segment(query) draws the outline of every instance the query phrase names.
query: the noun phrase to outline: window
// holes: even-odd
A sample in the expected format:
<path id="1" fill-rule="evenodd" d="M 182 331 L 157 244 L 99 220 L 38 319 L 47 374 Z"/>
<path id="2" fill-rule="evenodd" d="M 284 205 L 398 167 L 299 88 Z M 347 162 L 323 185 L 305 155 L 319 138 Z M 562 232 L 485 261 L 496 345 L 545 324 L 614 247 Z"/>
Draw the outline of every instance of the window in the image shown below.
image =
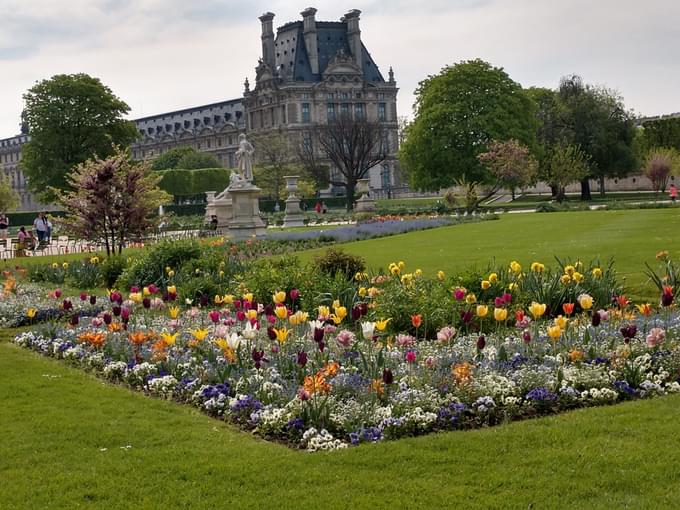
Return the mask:
<path id="1" fill-rule="evenodd" d="M 335 112 L 336 114 L 335 108 L 335 104 L 333 103 L 328 103 L 327 106 L 327 117 L 328 121 L 332 121 L 336 119 Z"/>
<path id="2" fill-rule="evenodd" d="M 302 122 L 307 123 L 309 123 L 311 119 L 310 118 L 310 104 L 308 103 L 302 103 Z"/>
<path id="3" fill-rule="evenodd" d="M 281 105 L 281 122 L 282 124 L 286 124 L 286 108 L 284 104 L 282 107 Z"/>
<path id="4" fill-rule="evenodd" d="M 358 119 L 363 119 L 364 117 L 364 104 L 362 103 L 356 103 L 355 106 L 355 118 Z"/>
<path id="5" fill-rule="evenodd" d="M 311 135 L 309 132 L 305 132 L 304 134 L 303 132 L 303 142 L 302 140 L 303 147 L 305 152 L 310 153 L 311 153 L 313 149 L 313 145 Z"/>
<path id="6" fill-rule="evenodd" d="M 388 164 L 384 164 L 382 165 L 381 176 L 381 187 L 382 189 L 386 189 L 390 188 L 391 184 L 391 175 L 390 168 Z"/>
<path id="7" fill-rule="evenodd" d="M 346 117 L 350 115 L 350 105 L 347 103 L 342 103 L 340 106 L 340 112 L 341 116 Z"/>
<path id="8" fill-rule="evenodd" d="M 385 93 L 379 93 L 378 92 L 377 97 L 379 100 L 384 100 L 385 98 Z"/>
<path id="9" fill-rule="evenodd" d="M 378 103 L 378 120 L 382 122 L 386 121 L 386 104 L 381 102 L 382 103 Z"/>
<path id="10" fill-rule="evenodd" d="M 334 93 L 330 92 L 328 92 L 327 95 L 327 99 L 331 100 L 334 99 Z"/>

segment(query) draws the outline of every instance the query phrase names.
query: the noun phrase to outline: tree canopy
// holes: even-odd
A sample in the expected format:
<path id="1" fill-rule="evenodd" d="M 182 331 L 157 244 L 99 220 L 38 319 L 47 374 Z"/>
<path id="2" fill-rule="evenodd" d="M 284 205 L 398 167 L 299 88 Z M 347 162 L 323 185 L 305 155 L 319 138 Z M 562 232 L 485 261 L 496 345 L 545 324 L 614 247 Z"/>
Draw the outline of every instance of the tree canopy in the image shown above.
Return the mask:
<path id="1" fill-rule="evenodd" d="M 399 155 L 402 165 L 408 174 L 412 187 L 425 190 L 436 190 L 450 186 L 462 178 L 470 182 L 490 183 L 493 179 L 492 174 L 477 158 L 492 140 L 504 141 L 514 139 L 534 150 L 537 123 L 534 113 L 534 104 L 519 84 L 513 81 L 503 69 L 478 59 L 445 67 L 438 75 L 429 77 L 420 83 L 416 93 L 415 119 L 408 127 Z"/>
<path id="2" fill-rule="evenodd" d="M 170 201 L 171 196 L 157 187 L 161 177 L 157 172 L 151 172 L 147 162 L 131 162 L 129 152 L 116 148 L 113 155 L 105 159 L 91 159 L 77 166 L 73 173 L 67 177 L 73 191 L 66 192 L 59 197 L 59 202 L 68 213 L 63 221 L 66 230 L 83 239 L 100 240 L 106 245 L 107 254 L 120 253 L 129 240 L 145 235 L 155 226 L 154 217 L 159 206 Z"/>
<path id="3" fill-rule="evenodd" d="M 0 173 L 0 213 L 8 212 L 16 208 L 19 202 L 19 197 L 16 191 L 12 187 L 7 177 L 4 173 Z"/>
<path id="4" fill-rule="evenodd" d="M 129 107 L 98 79 L 85 74 L 55 76 L 37 83 L 24 94 L 25 107 L 23 119 L 27 124 L 31 139 L 22 149 L 21 169 L 28 178 L 29 189 L 45 200 L 53 200 L 60 190 L 71 189 L 67 175 L 77 165 L 95 156 L 105 158 L 114 153 L 114 145 L 126 147 L 139 136 L 135 124 L 122 118 L 129 112 Z"/>

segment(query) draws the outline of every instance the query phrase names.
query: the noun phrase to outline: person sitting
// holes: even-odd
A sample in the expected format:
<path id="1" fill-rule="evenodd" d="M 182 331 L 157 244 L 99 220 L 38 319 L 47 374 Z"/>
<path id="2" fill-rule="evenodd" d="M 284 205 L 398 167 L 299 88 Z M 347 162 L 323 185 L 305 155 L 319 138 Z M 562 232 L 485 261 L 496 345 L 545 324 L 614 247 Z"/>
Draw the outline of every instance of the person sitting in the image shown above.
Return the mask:
<path id="1" fill-rule="evenodd" d="M 218 223 L 219 223 L 217 215 L 212 215 L 211 218 L 210 225 L 210 229 L 214 231 L 216 231 L 218 228 Z"/>
<path id="2" fill-rule="evenodd" d="M 18 257 L 22 257 L 26 256 L 26 249 L 34 249 L 34 239 L 31 230 L 27 232 L 24 226 L 20 226 L 18 234 L 18 240 L 16 256 Z"/>

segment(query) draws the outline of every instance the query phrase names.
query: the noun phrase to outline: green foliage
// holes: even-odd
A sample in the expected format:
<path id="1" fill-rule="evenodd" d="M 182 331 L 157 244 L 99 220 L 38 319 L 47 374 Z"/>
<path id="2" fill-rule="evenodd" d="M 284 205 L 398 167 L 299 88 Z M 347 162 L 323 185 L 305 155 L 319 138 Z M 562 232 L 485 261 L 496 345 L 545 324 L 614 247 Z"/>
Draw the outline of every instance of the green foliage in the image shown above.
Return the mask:
<path id="1" fill-rule="evenodd" d="M 73 190 L 65 192 L 57 199 L 67 212 L 67 216 L 61 221 L 66 231 L 82 239 L 103 239 L 108 255 L 116 252 L 121 253 L 123 247 L 132 239 L 142 237 L 155 227 L 155 216 L 160 205 L 169 202 L 169 195 L 158 188 L 159 176 L 149 170 L 147 163 L 136 163 L 131 161 L 129 152 L 116 147 L 114 154 L 105 160 L 95 158 L 79 165 L 67 178 Z"/>
<path id="2" fill-rule="evenodd" d="M 202 254 L 201 246 L 194 240 L 184 240 L 176 241 L 164 240 L 144 251 L 142 255 L 134 260 L 127 266 L 118 279 L 117 286 L 122 289 L 127 289 L 134 285 L 141 286 L 147 286 L 153 283 L 163 289 L 171 281 L 167 273 L 166 267 L 176 271 L 189 261 L 199 259 Z"/>
<path id="3" fill-rule="evenodd" d="M 184 169 L 188 170 L 199 169 L 216 168 L 221 167 L 220 163 L 213 155 L 198 151 L 192 147 L 186 146 L 171 149 L 155 158 L 150 168 L 156 171 L 174 169 Z"/>
<path id="4" fill-rule="evenodd" d="M 417 90 L 416 117 L 407 130 L 407 135 L 399 154 L 400 161 L 407 172 L 412 186 L 419 189 L 436 190 L 453 185 L 456 179 L 464 176 L 469 181 L 485 183 L 491 181 L 491 175 L 477 159 L 478 154 L 485 151 L 488 143 L 492 140 L 515 139 L 533 150 L 535 146 L 536 121 L 534 117 L 534 105 L 520 85 L 512 80 L 503 69 L 493 67 L 482 60 L 472 60 L 445 67 L 439 75 L 429 77 L 420 83 Z"/>
<path id="5" fill-rule="evenodd" d="M 578 181 L 586 177 L 589 172 L 589 157 L 578 146 L 568 145 L 559 142 L 549 149 L 549 153 L 544 170 L 543 178 L 552 186 L 557 190 L 556 198 L 560 203 L 565 197 L 565 187 L 573 182 Z"/>
<path id="6" fill-rule="evenodd" d="M 52 200 L 58 196 L 58 190 L 74 189 L 66 177 L 72 168 L 94 157 L 105 158 L 115 153 L 114 146 L 126 147 L 140 135 L 133 123 L 122 118 L 130 111 L 128 105 L 113 94 L 111 90 L 97 79 L 84 74 L 69 75 L 57 75 L 49 79 L 39 82 L 24 94 L 25 108 L 24 117 L 29 126 L 31 139 L 22 149 L 21 169 L 28 176 L 30 189 L 43 199 Z"/>
<path id="7" fill-rule="evenodd" d="M 366 262 L 362 257 L 350 254 L 335 248 L 329 248 L 324 254 L 315 258 L 315 266 L 322 272 L 334 278 L 338 274 L 343 274 L 347 280 L 352 280 L 357 273 L 365 272 L 366 266 Z"/>
<path id="8" fill-rule="evenodd" d="M 112 288 L 115 286 L 116 282 L 127 266 L 127 257 L 120 255 L 111 255 L 103 260 L 101 264 L 101 269 L 103 284 L 108 288 Z"/>
<path id="9" fill-rule="evenodd" d="M 186 279 L 178 288 L 181 300 L 189 299 L 195 304 L 200 302 L 202 297 L 204 301 L 207 299 L 211 302 L 214 295 L 223 294 L 225 290 L 224 285 L 220 285 L 220 282 L 216 281 L 213 277 L 204 275 L 199 275 L 194 277 Z"/>
<path id="10" fill-rule="evenodd" d="M 652 120 L 644 122 L 642 131 L 646 148 L 649 149 L 657 147 L 662 147 L 673 148 L 680 151 L 680 117 L 674 117 L 670 118 L 664 118 Z"/>
<path id="11" fill-rule="evenodd" d="M 207 191 L 221 191 L 229 185 L 231 171 L 224 168 L 207 168 L 191 170 L 181 168 L 159 171 L 158 173 L 161 177 L 159 187 L 168 193 L 174 196 L 191 196 L 203 194 Z"/>
<path id="12" fill-rule="evenodd" d="M 19 202 L 19 197 L 17 192 L 12 187 L 8 177 L 3 172 L 0 176 L 0 212 L 6 212 L 16 208 Z"/>

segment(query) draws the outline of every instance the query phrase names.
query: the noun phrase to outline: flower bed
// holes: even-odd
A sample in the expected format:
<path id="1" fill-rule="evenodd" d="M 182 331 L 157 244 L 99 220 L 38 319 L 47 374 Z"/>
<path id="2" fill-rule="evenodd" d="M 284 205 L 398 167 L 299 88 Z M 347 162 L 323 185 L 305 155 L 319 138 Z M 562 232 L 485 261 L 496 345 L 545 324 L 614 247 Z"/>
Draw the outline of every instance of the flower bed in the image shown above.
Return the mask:
<path id="1" fill-rule="evenodd" d="M 107 299 L 89 305 L 86 295 L 82 306 L 107 306 L 91 318 L 67 309 L 68 325 L 44 324 L 17 336 L 15 343 L 88 370 L 109 381 L 124 384 L 154 396 L 195 405 L 207 413 L 274 440 L 313 452 L 439 431 L 479 427 L 567 410 L 680 392 L 680 319 L 674 307 L 676 294 L 665 279 L 659 307 L 644 303 L 633 306 L 599 267 L 591 268 L 588 279 L 570 264 L 553 274 L 536 262 L 527 273 L 514 261 L 507 270 L 477 279 L 478 293 L 451 284 L 442 273 L 421 285 L 444 292 L 438 303 L 452 320 L 432 330 L 436 315 L 427 316 L 420 301 L 403 302 L 405 296 L 419 294 L 420 273 L 405 273 L 402 263 L 391 264 L 388 274 L 372 276 L 361 274 L 346 284 L 351 292 L 315 298 L 302 295 L 299 289 L 279 290 L 260 300 L 242 286 L 238 294 L 215 295 L 212 305 L 179 307 L 176 287 L 132 289 L 128 296 L 114 290 Z M 540 291 L 555 304 L 526 300 Z M 592 296 L 583 289 L 592 284 Z M 553 287 L 559 298 L 545 290 Z"/>

